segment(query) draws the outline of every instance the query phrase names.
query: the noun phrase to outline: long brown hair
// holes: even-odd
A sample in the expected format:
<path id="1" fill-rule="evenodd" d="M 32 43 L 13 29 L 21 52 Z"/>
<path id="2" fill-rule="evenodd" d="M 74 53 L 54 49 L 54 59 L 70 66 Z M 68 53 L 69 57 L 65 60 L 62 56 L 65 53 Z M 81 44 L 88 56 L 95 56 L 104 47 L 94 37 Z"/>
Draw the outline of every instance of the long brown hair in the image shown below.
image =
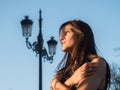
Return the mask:
<path id="1" fill-rule="evenodd" d="M 97 54 L 95 42 L 94 37 L 92 30 L 88 24 L 80 20 L 73 20 L 66 22 L 62 24 L 59 30 L 59 32 L 60 34 L 63 29 L 64 31 L 65 26 L 68 25 L 68 24 L 73 26 L 74 28 L 71 29 L 78 35 L 78 42 L 75 46 L 73 50 L 72 55 L 68 54 L 70 53 L 65 53 L 65 55 L 62 60 L 58 66 L 58 70 L 56 76 L 62 83 L 66 81 L 64 80 L 66 80 L 73 74 L 75 70 L 86 62 L 90 62 L 91 60 L 97 56 L 98 56 Z M 106 79 L 106 89 L 107 87 L 107 86 L 110 82 L 110 73 L 109 66 L 106 67 L 108 67 L 107 70 L 108 71 Z"/>

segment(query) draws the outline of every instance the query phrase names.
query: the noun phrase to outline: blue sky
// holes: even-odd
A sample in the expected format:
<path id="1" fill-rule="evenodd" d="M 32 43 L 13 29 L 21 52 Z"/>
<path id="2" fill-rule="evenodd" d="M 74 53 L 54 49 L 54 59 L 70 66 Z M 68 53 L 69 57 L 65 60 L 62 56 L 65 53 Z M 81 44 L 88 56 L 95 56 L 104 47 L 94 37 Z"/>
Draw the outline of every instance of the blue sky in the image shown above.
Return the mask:
<path id="1" fill-rule="evenodd" d="M 42 10 L 43 24 L 42 29 L 44 41 L 44 45 L 47 49 L 47 45 L 46 43 L 48 39 L 49 41 L 50 36 L 54 36 L 55 38 L 58 42 L 56 54 L 54 57 L 54 61 L 52 65 L 48 62 L 43 62 L 43 90 L 49 90 L 49 85 L 52 78 L 54 74 L 54 71 L 57 65 L 60 61 L 61 60 L 64 53 L 61 50 L 60 44 L 58 40 L 58 30 L 60 25 L 64 22 L 68 20 L 75 19 L 80 19 L 86 22 L 90 25 L 93 30 L 97 46 L 101 52 L 103 54 L 99 54 L 106 58 L 109 63 L 115 63 L 120 64 L 120 51 L 114 51 L 114 48 L 119 48 L 120 46 L 119 33 L 120 35 L 120 1 L 118 0 L 58 0 L 9 0 L 0 0 L 0 42 L 1 40 L 0 47 L 0 90 L 38 90 L 38 57 L 35 57 L 35 53 L 32 52 L 32 50 L 28 50 L 25 45 L 25 38 L 22 36 L 22 32 L 20 22 L 23 19 L 25 15 L 29 15 L 29 18 L 33 20 L 33 28 L 32 35 L 29 40 L 32 42 L 36 41 L 39 29 L 38 26 L 39 12 L 40 8 Z"/>

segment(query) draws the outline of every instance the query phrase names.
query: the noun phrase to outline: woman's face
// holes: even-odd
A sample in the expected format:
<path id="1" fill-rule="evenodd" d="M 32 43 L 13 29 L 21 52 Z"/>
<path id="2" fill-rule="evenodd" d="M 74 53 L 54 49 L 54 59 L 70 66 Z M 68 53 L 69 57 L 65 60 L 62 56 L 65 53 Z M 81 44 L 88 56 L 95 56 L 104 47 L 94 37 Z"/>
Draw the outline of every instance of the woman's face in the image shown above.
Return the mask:
<path id="1" fill-rule="evenodd" d="M 65 26 L 64 31 L 61 31 L 61 33 L 59 37 L 61 43 L 62 49 L 65 53 L 66 52 L 71 53 L 73 49 L 77 42 L 77 38 L 78 40 L 77 36 L 73 30 L 74 27 L 71 25 L 69 24 Z"/>

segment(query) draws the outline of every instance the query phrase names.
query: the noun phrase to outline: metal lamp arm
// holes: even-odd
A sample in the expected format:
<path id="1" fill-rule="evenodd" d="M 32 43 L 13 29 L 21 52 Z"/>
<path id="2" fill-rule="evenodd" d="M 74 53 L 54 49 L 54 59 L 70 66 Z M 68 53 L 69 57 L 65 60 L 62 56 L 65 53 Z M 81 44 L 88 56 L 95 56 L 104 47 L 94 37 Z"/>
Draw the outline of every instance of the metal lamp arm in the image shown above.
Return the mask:
<path id="1" fill-rule="evenodd" d="M 31 44 L 31 43 L 28 39 L 27 37 L 26 39 L 26 46 L 28 49 L 32 49 L 34 53 L 35 51 L 37 55 L 38 53 L 38 51 L 36 47 L 38 43 L 36 41 L 32 43 L 34 44 Z"/>
<path id="2" fill-rule="evenodd" d="M 28 38 L 26 38 L 26 45 L 28 49 L 32 49 L 32 45 L 28 40 Z"/>
<path id="3" fill-rule="evenodd" d="M 42 57 L 47 60 L 51 63 L 53 62 L 53 56 L 49 56 L 45 47 L 43 48 L 42 49 Z"/>
<path id="4" fill-rule="evenodd" d="M 32 45 L 28 40 L 28 38 L 26 38 L 26 45 L 28 49 L 31 49 L 36 52 L 36 56 L 39 52 L 39 47 L 37 42 L 35 41 Z M 43 47 L 42 50 L 41 56 L 45 59 L 49 61 L 51 64 L 53 61 L 53 56 L 49 56 L 47 51 L 45 47 Z"/>

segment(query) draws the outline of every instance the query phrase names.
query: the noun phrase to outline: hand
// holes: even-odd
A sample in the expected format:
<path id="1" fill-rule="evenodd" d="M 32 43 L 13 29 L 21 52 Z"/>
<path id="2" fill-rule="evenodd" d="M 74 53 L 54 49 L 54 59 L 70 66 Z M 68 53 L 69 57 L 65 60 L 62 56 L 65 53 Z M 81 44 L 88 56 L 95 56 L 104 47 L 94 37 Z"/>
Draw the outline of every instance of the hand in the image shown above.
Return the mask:
<path id="1" fill-rule="evenodd" d="M 84 64 L 76 70 L 73 74 L 65 83 L 66 85 L 71 86 L 76 85 L 84 78 L 92 75 L 96 72 L 97 68 L 97 63 L 91 62 L 87 63 Z"/>

